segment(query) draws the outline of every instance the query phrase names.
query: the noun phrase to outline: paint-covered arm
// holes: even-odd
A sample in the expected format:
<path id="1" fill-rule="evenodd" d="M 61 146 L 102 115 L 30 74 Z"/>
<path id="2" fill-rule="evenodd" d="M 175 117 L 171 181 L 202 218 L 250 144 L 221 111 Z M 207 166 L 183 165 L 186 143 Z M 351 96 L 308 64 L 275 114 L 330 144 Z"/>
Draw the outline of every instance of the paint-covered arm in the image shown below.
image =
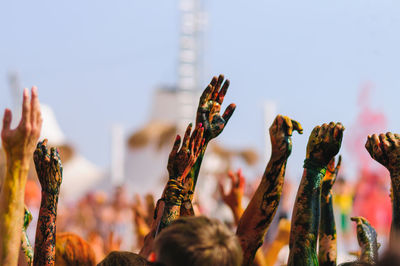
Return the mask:
<path id="1" fill-rule="evenodd" d="M 245 182 L 245 178 L 242 173 L 242 169 L 239 169 L 236 174 L 231 171 L 227 172 L 231 183 L 230 191 L 226 193 L 221 179 L 218 185 L 221 196 L 226 205 L 228 205 L 232 212 L 234 219 L 236 225 L 238 225 L 239 220 L 243 214 L 244 210 L 242 206 L 242 199 L 244 194 Z"/>
<path id="2" fill-rule="evenodd" d="M 26 206 L 25 205 L 24 214 L 24 221 L 22 233 L 21 242 L 21 249 L 22 253 L 27 265 L 31 266 L 33 263 L 33 257 L 34 251 L 33 253 L 33 248 L 28 238 L 27 233 L 26 231 L 29 225 L 32 220 L 32 215 Z"/>
<path id="3" fill-rule="evenodd" d="M 372 158 L 387 168 L 390 173 L 392 192 L 391 190 L 392 208 L 392 221 L 390 235 L 390 246 L 394 248 L 398 247 L 398 241 L 400 237 L 400 134 L 394 134 L 390 132 L 384 134 L 368 136 L 367 141 L 365 146 Z"/>
<path id="4" fill-rule="evenodd" d="M 3 121 L 3 126 L 1 134 L 3 149 L 5 153 L 6 161 L 6 171 L 0 194 L 0 265 L 17 265 L 21 242 L 21 235 L 23 226 L 24 212 L 24 192 L 31 158 L 40 134 L 42 122 L 38 97 L 37 88 L 33 86 L 31 94 L 31 99 L 29 99 L 29 94 L 27 89 L 25 89 L 23 95 L 22 114 L 20 124 L 14 129 L 10 129 L 12 117 L 10 109 L 5 110 Z"/>
<path id="5" fill-rule="evenodd" d="M 351 220 L 357 224 L 357 237 L 361 250 L 360 261 L 373 265 L 375 265 L 378 261 L 378 250 L 379 246 L 377 240 L 377 234 L 374 228 L 370 224 L 364 217 L 351 217 Z"/>
<path id="6" fill-rule="evenodd" d="M 181 149 L 181 139 L 179 135 L 177 136 L 170 154 L 167 167 L 169 175 L 169 179 L 163 192 L 162 197 L 158 200 L 152 225 L 149 233 L 145 238 L 143 247 L 140 252 L 140 255 L 147 257 L 152 250 L 154 239 L 159 232 L 180 216 L 180 209 L 184 198 L 190 189 L 191 181 L 191 177 L 189 173 L 200 154 L 203 141 L 204 128 L 199 123 L 191 135 L 192 123 L 187 127 Z"/>
<path id="7" fill-rule="evenodd" d="M 56 231 L 56 221 L 58 200 L 62 178 L 62 174 L 63 170 L 61 160 L 57 148 L 52 147 L 49 153 L 47 146 L 47 138 L 43 141 L 38 143 L 34 155 L 34 159 L 37 175 L 41 185 L 41 203 L 36 231 L 35 242 L 34 265 L 54 265 L 55 261 Z"/>
<path id="8" fill-rule="evenodd" d="M 291 136 L 294 129 L 302 134 L 302 128 L 300 124 L 286 116 L 278 115 L 269 130 L 270 134 L 272 150 L 271 157 L 260 184 L 251 200 L 239 221 L 237 232 L 242 248 L 244 255 L 243 265 L 251 265 L 257 250 L 263 244 L 263 240 L 269 226 L 276 212 L 280 199 L 282 191 L 287 160 L 291 152 L 292 146 Z"/>
<path id="9" fill-rule="evenodd" d="M 336 229 L 333 209 L 332 196 L 332 187 L 336 179 L 337 174 L 340 168 L 341 162 L 341 156 L 339 156 L 338 163 L 335 168 L 335 160 L 334 158 L 329 162 L 325 176 L 322 181 L 321 198 L 321 213 L 319 229 L 319 242 L 318 257 L 319 265 L 328 266 L 336 266 L 337 254 L 337 246 Z"/>
<path id="10" fill-rule="evenodd" d="M 221 106 L 230 84 L 229 80 L 224 80 L 224 75 L 219 75 L 219 77 L 213 77 L 210 83 L 203 92 L 200 98 L 196 116 L 196 124 L 202 124 L 204 128 L 204 142 L 201 148 L 201 152 L 190 172 L 191 180 L 191 184 L 189 192 L 187 196 L 186 195 L 181 210 L 181 216 L 188 216 L 193 215 L 191 203 L 193 199 L 195 188 L 203 159 L 205 154 L 208 143 L 222 133 L 224 129 L 236 108 L 235 104 L 230 104 L 222 115 L 220 115 Z"/>
<path id="11" fill-rule="evenodd" d="M 332 121 L 329 125 L 325 124 L 314 128 L 309 138 L 304 166 L 304 170 L 297 194 L 293 211 L 289 246 L 290 250 L 288 262 L 288 266 L 297 265 L 301 266 L 306 265 L 318 265 L 318 260 L 316 250 L 320 213 L 321 187 L 321 182 L 326 172 L 326 168 L 329 162 L 338 152 L 340 148 L 344 129 L 340 123 L 335 124 Z"/>

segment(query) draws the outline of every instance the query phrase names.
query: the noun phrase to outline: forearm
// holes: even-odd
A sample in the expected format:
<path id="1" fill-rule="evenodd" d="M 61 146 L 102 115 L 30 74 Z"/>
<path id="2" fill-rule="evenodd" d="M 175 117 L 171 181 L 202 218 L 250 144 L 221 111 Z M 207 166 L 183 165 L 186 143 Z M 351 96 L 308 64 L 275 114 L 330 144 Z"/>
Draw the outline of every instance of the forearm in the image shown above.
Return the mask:
<path id="1" fill-rule="evenodd" d="M 397 241 L 400 234 L 400 171 L 391 171 L 390 175 L 391 175 L 392 197 L 392 220 L 390 236 L 390 243 L 394 245 Z"/>
<path id="2" fill-rule="evenodd" d="M 321 217 L 319 227 L 319 246 L 318 257 L 319 265 L 330 266 L 336 266 L 337 248 L 336 231 L 331 193 L 323 194 L 321 197 Z"/>
<path id="3" fill-rule="evenodd" d="M 241 217 L 238 224 L 237 232 L 242 248 L 244 255 L 243 265 L 251 265 L 257 250 L 263 243 L 263 240 L 269 226 L 270 225 L 278 207 L 281 195 L 283 184 L 286 165 L 286 159 L 278 161 L 271 160 L 268 164 L 261 182 L 251 201 Z"/>
<path id="4" fill-rule="evenodd" d="M 153 244 L 157 229 L 160 223 L 162 216 L 164 212 L 165 202 L 161 199 L 157 201 L 156 207 L 154 213 L 153 222 L 152 222 L 150 231 L 145 237 L 143 246 L 140 251 L 139 254 L 140 255 L 147 258 L 149 256 L 153 249 Z"/>
<path id="5" fill-rule="evenodd" d="M 54 265 L 55 261 L 55 255 L 56 233 L 56 218 L 57 212 L 58 194 L 54 194 L 42 191 L 42 198 L 41 205 L 39 213 L 39 217 L 36 232 L 35 244 L 34 261 L 34 265 Z"/>
<path id="6" fill-rule="evenodd" d="M 165 206 L 163 214 L 160 221 L 159 225 L 157 229 L 156 234 L 157 235 L 165 228 L 169 226 L 172 222 L 179 218 L 180 214 L 180 206 L 177 205 L 173 203 L 166 203 Z"/>
<path id="7" fill-rule="evenodd" d="M 369 243 L 364 246 L 361 247 L 361 250 L 360 261 L 374 265 L 377 263 L 378 259 L 378 250 L 377 243 Z"/>
<path id="8" fill-rule="evenodd" d="M 21 241 L 21 235 L 23 226 L 24 206 L 24 193 L 27 176 L 29 168 L 29 164 L 27 160 L 13 160 L 7 157 L 7 164 L 5 177 L 0 194 L 0 222 L 0 240 L 0 265 L 17 265 Z"/>
<path id="9" fill-rule="evenodd" d="M 288 265 L 318 265 L 318 261 L 316 251 L 316 247 L 320 213 L 321 181 L 325 174 L 326 168 L 305 165 L 305 167 L 297 195 L 293 211 L 291 229 L 289 247 L 290 245 L 290 251 Z"/>
<path id="10" fill-rule="evenodd" d="M 198 178 L 202 162 L 208 145 L 208 142 L 206 142 L 203 146 L 201 150 L 201 152 L 192 168 L 190 172 L 190 177 L 192 181 L 191 188 L 191 190 L 189 191 L 193 192 L 189 195 L 191 200 L 193 200 L 194 193 Z"/>

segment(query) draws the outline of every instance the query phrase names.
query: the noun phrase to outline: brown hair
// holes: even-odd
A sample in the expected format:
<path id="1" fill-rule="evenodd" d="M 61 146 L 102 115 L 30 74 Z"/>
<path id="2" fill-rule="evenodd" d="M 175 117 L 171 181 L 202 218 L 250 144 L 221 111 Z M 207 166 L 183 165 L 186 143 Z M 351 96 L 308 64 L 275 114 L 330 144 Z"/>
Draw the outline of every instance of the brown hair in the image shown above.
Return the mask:
<path id="1" fill-rule="evenodd" d="M 77 265 L 91 266 L 96 265 L 95 256 L 94 252 L 90 245 L 83 239 L 79 236 L 73 233 L 57 233 L 56 236 L 56 250 L 55 265 L 65 265 L 72 266 Z"/>
<path id="2" fill-rule="evenodd" d="M 118 251 L 114 251 L 110 253 L 109 253 L 106 258 L 101 261 L 98 265 L 99 266 L 112 266 L 116 265 L 123 266 L 144 266 L 151 265 L 147 262 L 148 261 L 139 255 L 131 252 Z"/>
<path id="3" fill-rule="evenodd" d="M 179 219 L 175 221 L 168 227 L 161 232 L 155 241 L 155 250 L 157 262 L 167 266 L 185 266 L 187 265 L 200 266 L 204 265 L 209 266 L 237 266 L 241 265 L 243 256 L 240 244 L 236 236 L 223 224 L 217 220 L 207 218 L 208 217 L 191 217 Z"/>

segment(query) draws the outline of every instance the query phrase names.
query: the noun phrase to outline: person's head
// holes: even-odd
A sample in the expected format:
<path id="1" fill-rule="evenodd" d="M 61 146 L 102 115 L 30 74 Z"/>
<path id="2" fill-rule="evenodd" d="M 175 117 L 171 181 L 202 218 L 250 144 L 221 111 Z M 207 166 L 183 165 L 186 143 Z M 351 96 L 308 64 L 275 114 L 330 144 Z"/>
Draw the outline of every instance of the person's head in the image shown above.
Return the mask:
<path id="1" fill-rule="evenodd" d="M 91 266 L 96 265 L 95 255 L 92 249 L 88 243 L 76 234 L 70 233 L 57 233 L 56 236 L 56 250 L 55 265 L 59 265 L 63 266 L 66 265 L 70 266 L 79 265 Z"/>
<path id="2" fill-rule="evenodd" d="M 217 220 L 204 217 L 189 217 L 176 220 L 159 234 L 155 240 L 154 250 L 155 252 L 156 262 L 166 266 L 182 266 L 187 265 L 200 266 L 204 265 L 209 266 L 237 266 L 241 265 L 243 256 L 240 244 L 236 236 L 223 224 Z"/>
<path id="3" fill-rule="evenodd" d="M 123 266 L 146 266 L 151 264 L 145 259 L 139 255 L 131 252 L 118 251 L 114 251 L 110 253 L 109 253 L 106 258 L 105 258 L 96 266 L 112 266 L 116 265 Z"/>

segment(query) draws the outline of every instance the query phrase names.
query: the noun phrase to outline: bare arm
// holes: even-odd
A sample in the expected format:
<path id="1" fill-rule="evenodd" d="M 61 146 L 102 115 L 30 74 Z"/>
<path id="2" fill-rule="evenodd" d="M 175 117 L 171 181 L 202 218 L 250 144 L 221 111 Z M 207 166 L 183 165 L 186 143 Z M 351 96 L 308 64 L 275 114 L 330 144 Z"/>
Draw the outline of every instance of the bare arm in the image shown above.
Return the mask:
<path id="1" fill-rule="evenodd" d="M 60 187 L 62 180 L 62 164 L 57 148 L 51 148 L 50 154 L 47 148 L 47 138 L 43 141 L 38 143 L 37 148 L 34 153 L 34 159 L 36 170 L 42 189 L 42 195 L 38 221 L 36 232 L 35 242 L 34 265 L 54 265 L 55 261 L 56 231 L 56 222 L 58 198 L 60 191 Z"/>
<path id="2" fill-rule="evenodd" d="M 196 118 L 196 124 L 201 124 L 204 128 L 204 143 L 202 144 L 201 151 L 198 158 L 190 171 L 191 182 L 190 189 L 184 200 L 181 210 L 181 216 L 189 216 L 194 215 L 192 202 L 197 181 L 201 166 L 206 150 L 208 143 L 222 133 L 230 118 L 235 110 L 236 106 L 235 104 L 230 104 L 222 115 L 220 115 L 221 106 L 230 84 L 229 80 L 224 80 L 224 75 L 219 75 L 219 77 L 213 77 L 210 83 L 206 88 L 200 98 Z"/>
<path id="3" fill-rule="evenodd" d="M 337 174 L 340 168 L 341 162 L 341 155 L 339 158 L 337 166 L 335 168 L 335 162 L 334 158 L 329 162 L 325 176 L 322 182 L 321 197 L 321 215 L 319 229 L 319 244 L 318 257 L 319 265 L 328 266 L 336 266 L 337 254 L 337 248 L 336 229 L 333 209 L 332 198 L 332 187 L 336 179 Z"/>
<path id="4" fill-rule="evenodd" d="M 335 124 L 332 121 L 329 125 L 325 124 L 315 127 L 310 136 L 307 146 L 307 152 L 302 179 L 298 191 L 293 212 L 292 219 L 290 239 L 290 251 L 288 263 L 289 266 L 296 265 L 318 265 L 318 260 L 316 250 L 320 213 L 321 187 L 321 182 L 326 172 L 326 168 L 329 162 L 338 152 L 340 148 L 344 129 L 340 123 Z"/>
<path id="5" fill-rule="evenodd" d="M 291 152 L 292 144 L 291 137 L 293 129 L 302 134 L 301 124 L 285 116 L 278 115 L 270 128 L 270 134 L 272 146 L 272 151 L 271 158 L 267 166 L 261 182 L 254 195 L 239 221 L 237 232 L 242 248 L 244 255 L 243 265 L 251 265 L 254 259 L 257 249 L 263 244 L 263 240 L 268 228 L 272 221 L 277 209 L 282 191 L 287 160 Z"/>
<path id="6" fill-rule="evenodd" d="M 180 149 L 181 139 L 178 134 L 169 157 L 167 168 L 170 176 L 161 198 L 157 203 L 154 220 L 150 232 L 145 238 L 143 247 L 139 254 L 146 258 L 150 253 L 152 249 L 154 239 L 159 232 L 180 216 L 180 209 L 184 198 L 191 184 L 191 178 L 189 174 L 201 151 L 201 146 L 203 142 L 203 136 L 204 130 L 200 123 L 191 135 L 192 124 L 190 124 L 187 129 L 184 137 L 182 146 Z"/>
<path id="7" fill-rule="evenodd" d="M 377 240 L 377 234 L 374 228 L 370 224 L 364 217 L 352 217 L 351 220 L 357 223 L 357 237 L 359 245 L 360 245 L 361 251 L 360 261 L 373 265 L 375 265 L 378 261 L 378 250 L 379 246 Z"/>
<path id="8" fill-rule="evenodd" d="M 18 258 L 21 242 L 21 235 L 23 226 L 24 208 L 24 191 L 29 168 L 29 164 L 38 138 L 39 138 L 42 121 L 37 91 L 36 87 L 33 87 L 30 101 L 28 91 L 24 89 L 22 109 L 22 118 L 17 128 L 13 130 L 10 129 L 12 115 L 9 109 L 5 110 L 1 135 L 3 148 L 6 155 L 6 172 L 0 195 L 0 233 L 1 237 L 0 242 L 0 265 L 17 265 Z"/>
<path id="9" fill-rule="evenodd" d="M 390 236 L 390 244 L 391 248 L 397 249 L 400 236 L 400 135 L 389 132 L 384 134 L 368 136 L 368 138 L 365 146 L 372 158 L 387 168 L 390 173 L 392 190 L 391 194 L 392 202 L 392 215 L 393 213 Z"/>

